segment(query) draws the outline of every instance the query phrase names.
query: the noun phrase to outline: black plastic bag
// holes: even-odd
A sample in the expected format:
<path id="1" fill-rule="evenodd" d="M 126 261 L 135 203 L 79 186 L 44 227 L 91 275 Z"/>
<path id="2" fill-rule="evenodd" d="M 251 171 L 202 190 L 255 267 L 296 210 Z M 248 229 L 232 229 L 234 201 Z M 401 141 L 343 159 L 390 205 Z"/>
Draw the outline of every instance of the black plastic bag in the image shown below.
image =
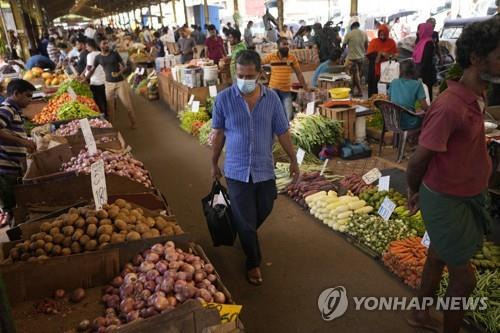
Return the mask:
<path id="1" fill-rule="evenodd" d="M 233 247 L 236 236 L 232 223 L 232 216 L 230 204 L 228 197 L 226 188 L 217 181 L 214 181 L 211 192 L 207 196 L 202 199 L 202 204 L 204 213 L 214 246 L 219 246 L 224 245 Z M 213 204 L 214 198 L 219 192 L 223 197 L 225 204 Z"/>

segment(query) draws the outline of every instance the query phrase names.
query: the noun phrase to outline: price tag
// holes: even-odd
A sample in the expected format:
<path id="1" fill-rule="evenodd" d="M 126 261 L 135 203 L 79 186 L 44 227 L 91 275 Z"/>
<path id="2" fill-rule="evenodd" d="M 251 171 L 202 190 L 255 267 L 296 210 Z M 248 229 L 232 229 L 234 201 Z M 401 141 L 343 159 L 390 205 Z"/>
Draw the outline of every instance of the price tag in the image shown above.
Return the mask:
<path id="1" fill-rule="evenodd" d="M 85 118 L 79 120 L 80 125 L 84 138 L 88 151 L 90 155 L 93 155 L 97 153 L 97 149 L 94 137 L 93 136 L 89 122 L 87 118 Z"/>
<path id="2" fill-rule="evenodd" d="M 137 67 L 134 73 L 137 74 L 139 74 L 140 70 L 140 69 L 141 68 Z"/>
<path id="3" fill-rule="evenodd" d="M 378 183 L 378 191 L 389 191 L 390 177 L 391 176 L 383 176 L 379 178 Z"/>
<path id="4" fill-rule="evenodd" d="M 104 204 L 106 204 L 108 199 L 107 194 L 106 182 L 105 175 L 104 164 L 103 160 L 99 160 L 91 165 L 91 184 L 96 210 L 100 210 Z"/>
<path id="5" fill-rule="evenodd" d="M 429 248 L 431 241 L 427 231 L 426 231 L 422 239 L 421 244 L 427 248 Z"/>
<path id="6" fill-rule="evenodd" d="M 239 315 L 241 311 L 242 307 L 242 305 L 230 304 L 208 303 L 204 303 L 203 306 L 208 309 L 217 309 L 220 315 L 222 324 L 230 322 L 234 322 Z"/>
<path id="7" fill-rule="evenodd" d="M 313 115 L 315 111 L 315 102 L 309 102 L 308 104 L 307 102 L 306 115 Z"/>
<path id="8" fill-rule="evenodd" d="M 301 165 L 303 161 L 305 155 L 305 151 L 303 149 L 299 148 L 296 155 L 297 161 L 299 165 Z"/>
<path id="9" fill-rule="evenodd" d="M 375 168 L 371 170 L 361 177 L 366 184 L 371 184 L 381 177 L 382 175 L 378 168 Z"/>
<path id="10" fill-rule="evenodd" d="M 217 87 L 215 85 L 211 85 L 210 87 L 209 85 L 209 93 L 210 97 L 216 97 L 217 95 Z"/>
<path id="11" fill-rule="evenodd" d="M 325 170 L 326 170 L 327 165 L 329 161 L 329 159 L 326 159 L 321 170 L 320 175 L 321 176 L 323 175 Z"/>
<path id="12" fill-rule="evenodd" d="M 77 99 L 77 95 L 74 91 L 70 85 L 67 90 L 68 93 L 72 100 L 72 101 L 76 101 Z"/>
<path id="13" fill-rule="evenodd" d="M 143 66 L 141 69 L 141 74 L 142 76 L 145 72 L 146 70 Z"/>
<path id="14" fill-rule="evenodd" d="M 191 95 L 189 100 L 188 103 L 189 107 L 190 106 L 194 100 L 194 97 L 196 96 L 192 95 Z"/>
<path id="15" fill-rule="evenodd" d="M 193 101 L 191 107 L 191 111 L 193 112 L 197 112 L 199 111 L 200 101 Z"/>
<path id="16" fill-rule="evenodd" d="M 383 219 L 387 221 L 391 216 L 393 212 L 396 207 L 396 204 L 387 197 L 385 197 L 378 211 L 378 213 Z"/>

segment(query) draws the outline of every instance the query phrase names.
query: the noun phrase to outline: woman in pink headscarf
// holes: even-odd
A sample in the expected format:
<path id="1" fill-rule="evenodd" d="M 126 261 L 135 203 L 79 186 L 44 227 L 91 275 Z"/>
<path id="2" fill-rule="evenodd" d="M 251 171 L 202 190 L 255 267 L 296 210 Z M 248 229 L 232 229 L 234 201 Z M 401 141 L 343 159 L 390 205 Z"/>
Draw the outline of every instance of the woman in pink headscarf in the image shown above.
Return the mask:
<path id="1" fill-rule="evenodd" d="M 423 23 L 418 26 L 418 36 L 412 57 L 416 65 L 418 76 L 428 88 L 431 101 L 432 99 L 432 88 L 437 80 L 437 71 L 434 60 L 435 58 L 435 45 L 432 38 L 434 28 L 432 24 L 428 23 Z"/>

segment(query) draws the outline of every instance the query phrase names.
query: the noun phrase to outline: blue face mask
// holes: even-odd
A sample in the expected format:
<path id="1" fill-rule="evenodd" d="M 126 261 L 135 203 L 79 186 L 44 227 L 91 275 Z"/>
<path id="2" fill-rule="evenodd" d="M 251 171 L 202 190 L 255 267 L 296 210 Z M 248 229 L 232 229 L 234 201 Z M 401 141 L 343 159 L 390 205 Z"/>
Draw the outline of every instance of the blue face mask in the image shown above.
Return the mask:
<path id="1" fill-rule="evenodd" d="M 256 81 L 254 80 L 249 80 L 237 78 L 237 85 L 240 91 L 244 94 L 249 94 L 253 92 L 256 88 Z"/>

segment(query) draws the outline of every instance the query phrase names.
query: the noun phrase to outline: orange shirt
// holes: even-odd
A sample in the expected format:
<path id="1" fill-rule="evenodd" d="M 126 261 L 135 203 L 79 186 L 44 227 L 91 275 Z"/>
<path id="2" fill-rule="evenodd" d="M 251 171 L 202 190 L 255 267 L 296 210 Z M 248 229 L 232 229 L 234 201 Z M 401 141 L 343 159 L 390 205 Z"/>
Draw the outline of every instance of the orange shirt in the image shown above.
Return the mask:
<path id="1" fill-rule="evenodd" d="M 269 88 L 276 89 L 286 92 L 290 91 L 291 87 L 291 79 L 294 68 L 299 70 L 300 66 L 297 58 L 293 55 L 289 54 L 285 59 L 281 57 L 278 52 L 265 56 L 262 62 L 264 64 L 271 64 L 271 76 L 269 84 Z"/>

